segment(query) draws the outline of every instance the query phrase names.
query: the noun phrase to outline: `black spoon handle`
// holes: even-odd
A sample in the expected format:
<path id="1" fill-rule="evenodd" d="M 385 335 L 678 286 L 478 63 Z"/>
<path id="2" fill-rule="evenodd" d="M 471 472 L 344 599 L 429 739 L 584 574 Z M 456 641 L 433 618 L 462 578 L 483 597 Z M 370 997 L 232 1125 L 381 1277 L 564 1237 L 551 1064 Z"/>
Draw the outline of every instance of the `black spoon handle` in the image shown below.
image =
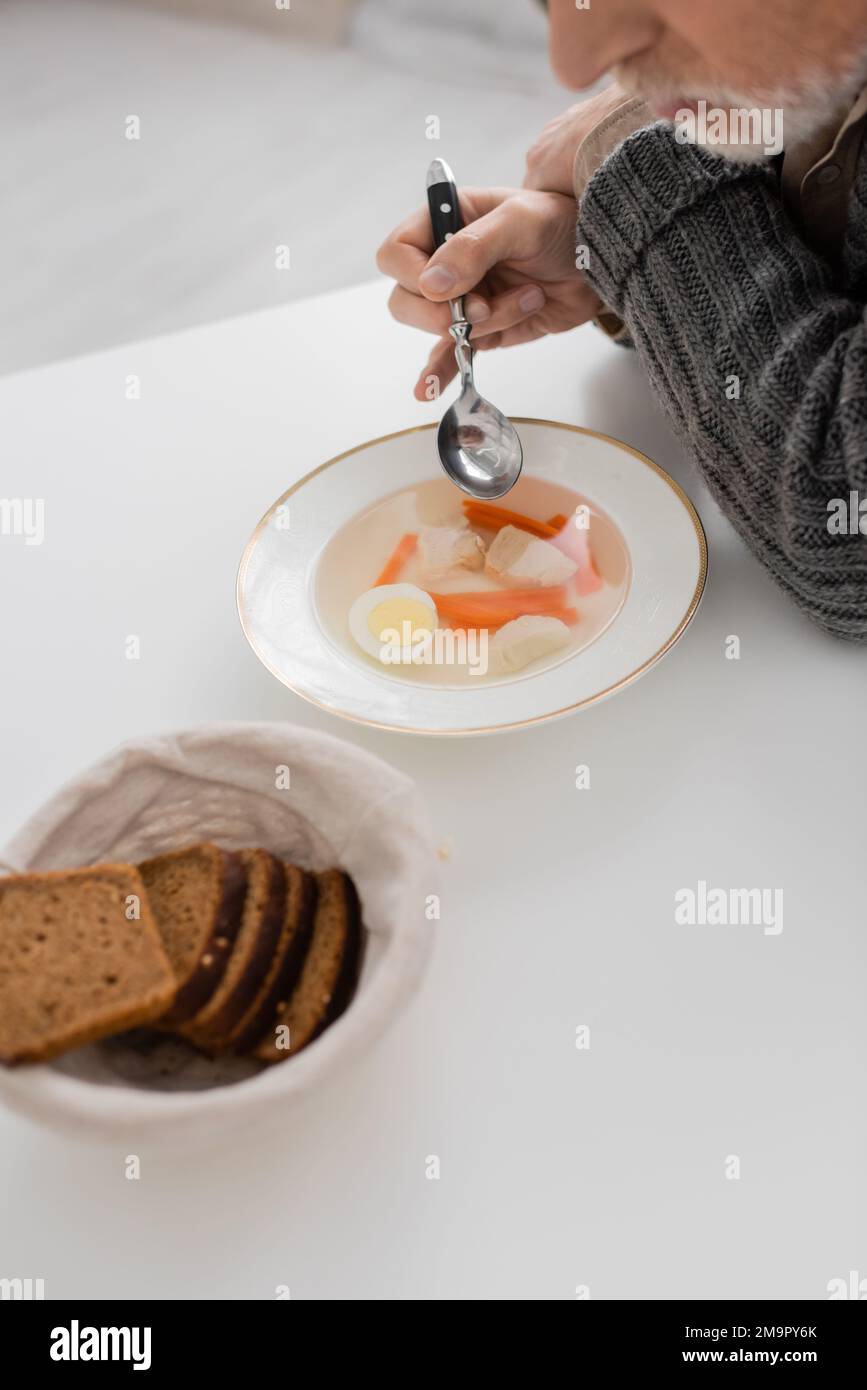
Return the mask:
<path id="1" fill-rule="evenodd" d="M 457 190 L 452 173 L 448 165 L 442 159 L 435 159 L 429 167 L 427 179 L 427 196 L 435 247 L 439 248 L 451 236 L 462 229 L 464 225 L 461 214 Z"/>

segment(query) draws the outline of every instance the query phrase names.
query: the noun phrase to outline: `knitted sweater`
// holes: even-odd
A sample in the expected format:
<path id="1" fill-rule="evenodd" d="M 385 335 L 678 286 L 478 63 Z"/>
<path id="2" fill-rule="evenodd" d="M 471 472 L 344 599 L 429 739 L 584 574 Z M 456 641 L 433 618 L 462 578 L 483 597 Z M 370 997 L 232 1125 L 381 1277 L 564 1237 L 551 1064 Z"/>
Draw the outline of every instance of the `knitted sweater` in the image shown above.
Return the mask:
<path id="1" fill-rule="evenodd" d="M 800 238 L 782 207 L 774 173 L 768 166 L 737 164 L 675 139 L 671 126 L 660 122 L 631 134 L 592 176 L 579 208 L 578 242 L 589 249 L 587 277 L 605 302 L 623 318 L 656 392 L 723 511 L 777 581 L 814 620 L 838 637 L 867 641 L 867 533 L 867 497 L 867 140 L 861 155 L 850 204 L 843 267 L 834 273 Z M 841 535 L 841 507 L 857 519 Z"/>

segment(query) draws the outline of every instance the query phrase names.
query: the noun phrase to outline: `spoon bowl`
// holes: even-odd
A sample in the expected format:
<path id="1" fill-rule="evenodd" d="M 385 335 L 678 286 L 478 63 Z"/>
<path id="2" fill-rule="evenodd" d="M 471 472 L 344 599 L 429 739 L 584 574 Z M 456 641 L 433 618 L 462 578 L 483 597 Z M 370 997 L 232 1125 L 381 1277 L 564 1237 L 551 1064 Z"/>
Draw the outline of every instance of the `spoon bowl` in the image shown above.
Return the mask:
<path id="1" fill-rule="evenodd" d="M 438 451 L 443 468 L 452 481 L 465 492 L 481 501 L 502 498 L 517 483 L 523 464 L 523 451 L 517 431 L 505 415 L 480 395 L 474 384 L 472 347 L 470 341 L 471 328 L 464 311 L 463 297 L 448 302 L 452 319 L 449 331 L 455 343 L 455 357 L 460 374 L 461 394 L 443 416 L 437 435 Z M 428 204 L 435 247 L 439 247 L 463 227 L 457 191 L 452 173 L 446 162 L 438 158 L 429 165 L 427 177 Z"/>
<path id="2" fill-rule="evenodd" d="M 482 397 L 472 385 L 468 385 L 445 413 L 440 423 L 437 436 L 438 452 L 445 471 L 455 484 L 470 495 L 482 500 L 493 500 L 503 497 L 514 485 L 521 471 L 523 456 L 521 442 L 513 425 L 505 416 Z"/>

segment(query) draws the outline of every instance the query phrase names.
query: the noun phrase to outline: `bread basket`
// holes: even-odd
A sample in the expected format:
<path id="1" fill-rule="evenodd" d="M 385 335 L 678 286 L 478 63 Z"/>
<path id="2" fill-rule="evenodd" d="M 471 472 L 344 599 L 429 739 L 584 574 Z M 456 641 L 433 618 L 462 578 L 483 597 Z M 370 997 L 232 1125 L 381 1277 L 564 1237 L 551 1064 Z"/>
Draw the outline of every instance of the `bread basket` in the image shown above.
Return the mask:
<path id="1" fill-rule="evenodd" d="M 348 1010 L 299 1056 L 262 1070 L 243 1059 L 207 1059 L 172 1040 L 146 1046 L 127 1035 L 82 1047 L 47 1065 L 0 1068 L 0 1101 L 39 1122 L 87 1131 L 152 1129 L 213 1132 L 249 1121 L 254 1112 L 273 1112 L 317 1088 L 366 1050 L 407 1002 L 421 979 L 433 937 L 425 906 L 437 887 L 438 862 L 431 834 L 413 782 L 383 761 L 334 736 L 283 723 L 216 724 L 127 743 L 75 778 L 42 807 L 0 853 L 5 871 L 21 872 L 86 865 L 108 860 L 135 861 L 200 840 L 211 840 L 229 850 L 256 844 L 312 870 L 337 865 L 353 876 L 361 900 L 366 942 L 358 990 Z"/>

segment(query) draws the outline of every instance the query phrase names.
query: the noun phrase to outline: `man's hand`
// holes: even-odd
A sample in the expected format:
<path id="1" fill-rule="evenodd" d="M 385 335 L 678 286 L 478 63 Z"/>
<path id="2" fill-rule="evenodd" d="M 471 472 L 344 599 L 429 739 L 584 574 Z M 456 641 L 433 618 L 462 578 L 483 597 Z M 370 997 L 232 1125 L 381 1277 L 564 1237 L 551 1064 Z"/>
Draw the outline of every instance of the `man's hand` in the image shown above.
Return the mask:
<path id="1" fill-rule="evenodd" d="M 419 400 L 430 398 L 430 377 L 436 378 L 440 389 L 456 374 L 453 343 L 447 332 L 450 318 L 447 301 L 464 294 L 465 311 L 473 327 L 471 343 L 476 350 L 510 346 L 572 328 L 593 318 L 603 306 L 575 266 L 576 205 L 572 197 L 552 193 L 509 189 L 461 189 L 460 202 L 465 227 L 434 252 L 427 206 L 417 211 L 389 235 L 377 253 L 378 268 L 397 282 L 389 301 L 390 312 L 399 321 L 438 335 L 438 340 L 413 392 Z"/>
<path id="2" fill-rule="evenodd" d="M 572 106 L 549 122 L 527 154 L 524 188 L 574 195 L 573 168 L 576 153 L 586 136 L 609 115 L 631 98 L 615 83 L 591 97 Z"/>

